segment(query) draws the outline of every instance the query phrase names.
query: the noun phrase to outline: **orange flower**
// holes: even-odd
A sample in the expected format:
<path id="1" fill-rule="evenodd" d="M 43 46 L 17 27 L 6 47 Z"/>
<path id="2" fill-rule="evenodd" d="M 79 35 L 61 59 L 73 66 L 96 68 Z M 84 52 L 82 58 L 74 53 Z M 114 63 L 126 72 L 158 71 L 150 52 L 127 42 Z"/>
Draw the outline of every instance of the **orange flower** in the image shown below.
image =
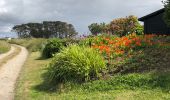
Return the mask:
<path id="1" fill-rule="evenodd" d="M 141 44 L 138 40 L 136 43 L 137 46 L 141 46 Z"/>

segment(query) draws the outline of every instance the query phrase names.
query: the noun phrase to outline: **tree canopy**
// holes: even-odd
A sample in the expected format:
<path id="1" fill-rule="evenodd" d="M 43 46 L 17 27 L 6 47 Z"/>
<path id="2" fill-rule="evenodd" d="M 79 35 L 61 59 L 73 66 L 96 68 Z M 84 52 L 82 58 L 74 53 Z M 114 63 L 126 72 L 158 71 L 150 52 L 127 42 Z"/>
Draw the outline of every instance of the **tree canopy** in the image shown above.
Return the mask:
<path id="1" fill-rule="evenodd" d="M 97 35 L 97 34 L 106 32 L 107 28 L 107 25 L 104 23 L 99 23 L 101 24 L 96 23 L 92 23 L 92 24 L 88 26 L 89 29 L 92 34 L 93 35 Z"/>
<path id="2" fill-rule="evenodd" d="M 168 0 L 164 2 L 165 11 L 164 16 L 165 23 L 170 27 L 170 0 Z"/>
<path id="3" fill-rule="evenodd" d="M 18 25 L 15 25 L 12 29 L 12 31 L 16 32 L 20 38 L 32 37 L 37 38 L 48 38 L 52 37 L 65 38 L 69 38 L 74 36 L 78 34 L 75 29 L 73 25 L 71 24 L 67 24 L 66 22 L 56 21 L 45 21 L 42 23 L 30 23 Z"/>

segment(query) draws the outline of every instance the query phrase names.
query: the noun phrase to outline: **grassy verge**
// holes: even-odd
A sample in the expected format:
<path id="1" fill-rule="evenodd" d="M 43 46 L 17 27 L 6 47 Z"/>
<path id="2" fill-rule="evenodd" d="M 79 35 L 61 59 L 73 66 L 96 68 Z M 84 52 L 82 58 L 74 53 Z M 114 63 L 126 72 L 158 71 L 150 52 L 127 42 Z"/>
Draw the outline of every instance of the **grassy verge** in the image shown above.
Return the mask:
<path id="1" fill-rule="evenodd" d="M 1 66 L 6 63 L 6 62 L 14 57 L 20 53 L 21 49 L 21 48 L 17 46 L 13 46 L 15 47 L 15 51 L 11 54 L 3 58 L 0 62 L 0 66 Z"/>
<path id="2" fill-rule="evenodd" d="M 15 91 L 15 99 L 18 100 L 107 100 L 107 99 L 111 100 L 115 99 L 116 100 L 169 100 L 170 98 L 170 76 L 169 71 L 158 72 L 142 73 L 135 74 L 117 75 L 113 77 L 110 79 L 94 81 L 95 82 L 90 82 L 82 84 L 68 83 L 63 85 L 63 88 L 58 89 L 56 86 L 57 91 L 53 91 L 52 92 L 53 88 L 50 88 L 50 84 L 46 84 L 46 82 L 42 77 L 46 71 L 46 64 L 48 64 L 50 60 L 50 59 L 46 60 L 42 59 L 40 59 L 40 53 L 38 52 L 34 52 L 29 55 L 29 56 L 22 70 L 20 77 L 19 77 Z"/>
<path id="3" fill-rule="evenodd" d="M 0 54 L 3 53 L 4 53 L 10 50 L 10 44 L 8 44 L 8 43 L 4 41 L 0 41 Z"/>
<path id="4" fill-rule="evenodd" d="M 38 51 L 42 49 L 43 46 L 47 39 L 43 39 L 41 38 L 37 39 L 33 38 L 29 38 L 25 39 L 13 39 L 10 41 L 9 42 L 9 43 L 14 44 L 20 45 L 26 47 L 30 52 L 34 51 L 32 52 L 37 51 Z"/>

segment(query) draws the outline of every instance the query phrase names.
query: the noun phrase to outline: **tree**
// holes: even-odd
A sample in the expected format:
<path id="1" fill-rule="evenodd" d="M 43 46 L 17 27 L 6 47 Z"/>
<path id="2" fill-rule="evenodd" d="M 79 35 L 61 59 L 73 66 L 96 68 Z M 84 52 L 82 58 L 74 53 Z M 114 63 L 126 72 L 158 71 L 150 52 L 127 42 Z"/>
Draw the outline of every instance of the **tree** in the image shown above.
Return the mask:
<path id="1" fill-rule="evenodd" d="M 31 30 L 28 30 L 26 25 L 24 24 L 20 25 L 17 25 L 13 27 L 12 31 L 17 32 L 18 36 L 23 38 L 30 37 L 30 33 L 29 35 L 30 31 Z"/>
<path id="2" fill-rule="evenodd" d="M 18 36 L 22 38 L 28 37 L 41 38 L 47 38 L 52 37 L 65 38 L 69 37 L 70 38 L 78 34 L 75 30 L 73 25 L 71 24 L 67 24 L 66 22 L 56 21 L 45 21 L 42 23 L 30 23 L 18 25 L 15 25 L 12 30 L 15 32 L 17 32 Z"/>
<path id="3" fill-rule="evenodd" d="M 164 3 L 165 11 L 164 16 L 164 20 L 168 27 L 169 26 L 170 28 L 170 0 L 166 0 L 168 1 L 162 2 Z"/>
<path id="4" fill-rule="evenodd" d="M 107 28 L 107 25 L 104 23 L 99 23 L 101 24 L 96 23 L 92 23 L 92 24 L 88 26 L 89 29 L 92 34 L 92 35 L 96 35 L 101 33 L 105 33 Z"/>
<path id="5" fill-rule="evenodd" d="M 120 36 L 124 36 L 130 33 L 136 32 L 138 28 L 142 29 L 139 27 L 141 27 L 140 23 L 138 21 L 137 17 L 136 17 L 132 15 L 130 16 L 129 16 L 125 18 L 121 18 L 115 19 L 110 23 L 109 27 L 109 31 L 113 34 L 119 35 Z"/>

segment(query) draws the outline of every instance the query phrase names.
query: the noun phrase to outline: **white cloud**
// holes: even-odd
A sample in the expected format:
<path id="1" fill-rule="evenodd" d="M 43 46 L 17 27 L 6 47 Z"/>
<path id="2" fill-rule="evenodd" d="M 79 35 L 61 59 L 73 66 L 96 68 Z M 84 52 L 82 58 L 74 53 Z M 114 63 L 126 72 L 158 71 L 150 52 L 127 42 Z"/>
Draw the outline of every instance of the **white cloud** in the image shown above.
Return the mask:
<path id="1" fill-rule="evenodd" d="M 141 17 L 152 12 L 157 10 L 163 7 L 162 0 L 0 0 L 0 26 L 4 26 L 6 27 L 18 24 L 30 22 L 40 22 L 44 20 L 59 20 L 68 22 L 73 24 L 79 32 L 87 32 L 88 30 L 88 25 L 94 22 L 108 22 L 112 20 L 114 18 L 122 17 L 130 15 L 135 15 L 139 17 Z"/>

